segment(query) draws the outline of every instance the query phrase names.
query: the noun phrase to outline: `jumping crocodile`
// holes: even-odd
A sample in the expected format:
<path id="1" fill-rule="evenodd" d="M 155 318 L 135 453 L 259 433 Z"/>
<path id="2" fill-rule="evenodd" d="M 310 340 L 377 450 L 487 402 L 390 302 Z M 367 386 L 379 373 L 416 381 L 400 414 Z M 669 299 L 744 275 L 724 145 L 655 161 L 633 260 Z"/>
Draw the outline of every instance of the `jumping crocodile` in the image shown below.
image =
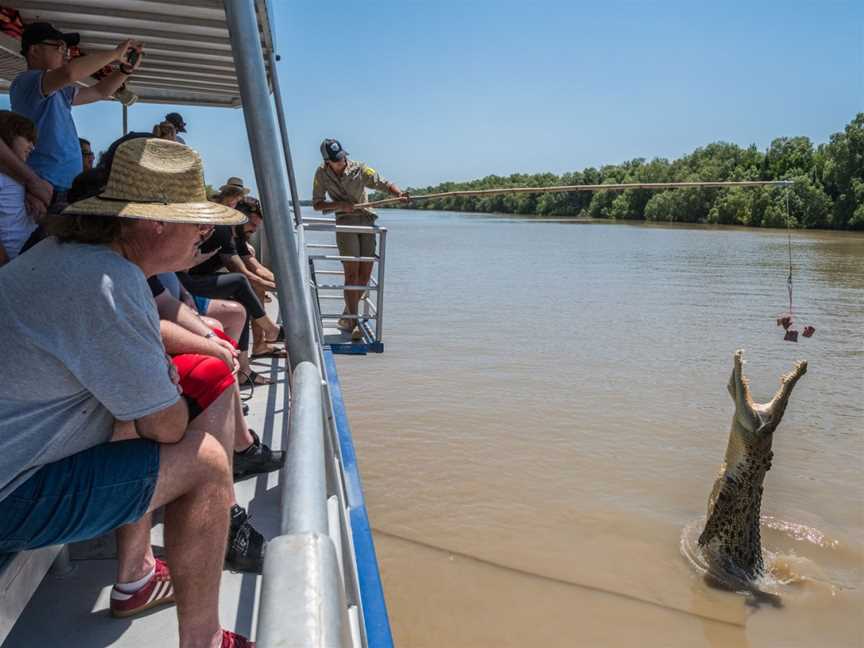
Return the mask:
<path id="1" fill-rule="evenodd" d="M 771 468 L 773 434 L 782 419 L 792 390 L 800 377 L 806 373 L 807 361 L 798 361 L 793 370 L 782 377 L 780 388 L 768 403 L 758 404 L 753 402 L 748 381 L 743 374 L 743 350 L 735 352 L 733 372 L 728 384 L 728 390 L 735 404 L 735 409 L 725 458 L 709 499 L 706 525 L 697 542 L 708 565 L 708 581 L 728 589 L 751 592 L 759 600 L 768 600 L 775 605 L 779 604 L 779 598 L 760 591 L 755 583 L 764 572 L 764 568 L 760 534 L 760 510 L 765 474 Z"/>

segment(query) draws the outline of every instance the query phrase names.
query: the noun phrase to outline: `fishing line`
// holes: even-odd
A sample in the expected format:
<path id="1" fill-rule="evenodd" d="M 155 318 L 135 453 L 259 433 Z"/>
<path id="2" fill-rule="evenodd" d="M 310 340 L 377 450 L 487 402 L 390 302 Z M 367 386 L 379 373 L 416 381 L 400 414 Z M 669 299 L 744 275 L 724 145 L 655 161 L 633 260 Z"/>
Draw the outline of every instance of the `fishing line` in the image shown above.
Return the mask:
<path id="1" fill-rule="evenodd" d="M 788 261 L 787 285 L 788 299 L 788 311 L 778 316 L 776 321 L 778 326 L 782 326 L 785 330 L 784 341 L 797 342 L 799 333 L 794 326 L 795 320 L 793 305 L 793 268 L 792 245 L 792 227 L 790 202 L 791 186 L 787 186 L 785 197 L 787 239 Z M 811 337 L 815 332 L 815 328 L 811 325 L 806 325 L 801 334 L 806 338 Z"/>
<path id="2" fill-rule="evenodd" d="M 625 593 L 596 586 L 546 575 L 507 565 L 483 558 L 403 536 L 376 528 L 372 528 L 374 533 L 386 537 L 447 554 L 524 576 L 604 594 L 655 607 L 665 610 L 705 620 L 744 629 L 746 624 L 701 614 L 688 610 L 672 606 L 656 601 Z"/>

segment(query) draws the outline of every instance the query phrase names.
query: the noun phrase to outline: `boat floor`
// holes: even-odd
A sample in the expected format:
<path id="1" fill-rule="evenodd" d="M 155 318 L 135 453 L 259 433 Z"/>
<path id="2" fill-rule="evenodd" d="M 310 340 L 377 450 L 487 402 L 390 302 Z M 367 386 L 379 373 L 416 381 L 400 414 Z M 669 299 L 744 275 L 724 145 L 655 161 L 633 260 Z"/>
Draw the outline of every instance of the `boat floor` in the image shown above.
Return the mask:
<path id="1" fill-rule="evenodd" d="M 47 575 L 3 644 L 3 648 L 27 648 L 35 646 L 61 646 L 72 648 L 80 646 L 155 647 L 178 645 L 177 619 L 174 605 L 157 608 L 130 619 L 114 619 L 108 613 L 110 591 L 115 579 L 114 541 L 108 535 L 96 541 L 72 545 L 73 570 L 66 576 Z M 250 427 L 258 432 L 263 442 L 275 449 L 281 448 L 283 426 L 287 423 L 286 409 L 287 383 L 285 360 L 254 359 L 252 368 L 275 381 L 272 386 L 259 386 L 255 388 L 247 421 Z M 261 576 L 225 571 L 221 579 L 220 616 L 222 626 L 254 639 Z M 239 481 L 235 487 L 237 501 L 248 509 L 254 527 L 268 539 L 279 535 L 279 503 L 278 472 Z M 162 546 L 162 524 L 153 527 L 152 539 L 157 552 Z M 249 389 L 240 391 L 245 397 Z"/>

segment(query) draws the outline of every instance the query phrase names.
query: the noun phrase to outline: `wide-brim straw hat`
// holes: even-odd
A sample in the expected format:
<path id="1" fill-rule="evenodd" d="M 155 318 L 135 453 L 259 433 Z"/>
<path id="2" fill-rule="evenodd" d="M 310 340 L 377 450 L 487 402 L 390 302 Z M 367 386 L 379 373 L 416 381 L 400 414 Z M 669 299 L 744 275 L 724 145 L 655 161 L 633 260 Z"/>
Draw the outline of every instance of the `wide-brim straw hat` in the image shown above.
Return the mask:
<path id="1" fill-rule="evenodd" d="M 113 160 L 105 190 L 97 196 L 70 204 L 61 214 L 66 215 L 83 215 L 106 216 L 195 224 L 232 225 L 247 222 L 246 215 L 225 205 L 207 201 L 201 158 L 195 151 L 180 143 L 156 138 L 137 138 L 125 142 L 118 147 Z"/>

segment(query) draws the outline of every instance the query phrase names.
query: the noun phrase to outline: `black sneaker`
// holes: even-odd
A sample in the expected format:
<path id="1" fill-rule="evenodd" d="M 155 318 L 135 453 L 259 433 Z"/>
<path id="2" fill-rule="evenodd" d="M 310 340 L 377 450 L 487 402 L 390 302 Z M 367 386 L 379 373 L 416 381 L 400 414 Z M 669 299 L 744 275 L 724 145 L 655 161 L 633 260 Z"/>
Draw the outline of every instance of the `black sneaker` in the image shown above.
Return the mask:
<path id="1" fill-rule="evenodd" d="M 231 519 L 225 559 L 225 566 L 232 571 L 254 573 L 258 574 L 262 572 L 265 543 L 263 536 L 253 528 L 244 509 L 235 503 L 230 510 Z"/>
<path id="2" fill-rule="evenodd" d="M 233 474 L 235 481 L 254 474 L 267 473 L 281 468 L 285 460 L 285 453 L 281 451 L 273 451 L 267 446 L 261 443 L 260 438 L 251 428 L 249 431 L 253 438 L 253 445 L 241 452 L 234 452 L 233 465 Z"/>

